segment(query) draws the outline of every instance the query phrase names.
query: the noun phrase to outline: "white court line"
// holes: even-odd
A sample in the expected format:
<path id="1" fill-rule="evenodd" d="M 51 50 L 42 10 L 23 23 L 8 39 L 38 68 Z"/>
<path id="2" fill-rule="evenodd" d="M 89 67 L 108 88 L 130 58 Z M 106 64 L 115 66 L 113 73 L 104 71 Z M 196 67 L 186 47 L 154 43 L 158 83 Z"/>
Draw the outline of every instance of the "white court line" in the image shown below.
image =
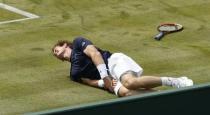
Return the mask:
<path id="1" fill-rule="evenodd" d="M 0 8 L 2 8 L 6 10 L 9 10 L 10 11 L 24 16 L 28 18 L 17 19 L 13 20 L 5 21 L 0 22 L 0 24 L 3 24 L 15 22 L 22 21 L 26 20 L 31 19 L 39 18 L 39 16 L 25 11 L 18 9 L 14 7 L 10 6 L 6 4 L 0 3 Z"/>

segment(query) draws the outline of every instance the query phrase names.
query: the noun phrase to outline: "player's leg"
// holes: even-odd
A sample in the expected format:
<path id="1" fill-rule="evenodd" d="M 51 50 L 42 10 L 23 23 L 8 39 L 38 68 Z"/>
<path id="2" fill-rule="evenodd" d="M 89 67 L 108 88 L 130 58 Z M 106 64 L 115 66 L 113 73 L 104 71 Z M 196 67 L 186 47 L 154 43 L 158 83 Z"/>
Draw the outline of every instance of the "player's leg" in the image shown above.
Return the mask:
<path id="1" fill-rule="evenodd" d="M 162 85 L 162 82 L 160 77 L 152 76 L 143 76 L 139 77 L 132 73 L 135 73 L 133 72 L 127 72 L 125 75 L 124 73 L 122 77 L 121 75 L 121 82 L 126 88 L 136 90 L 134 89 L 144 88 L 148 89 L 160 86 Z"/>
<path id="2" fill-rule="evenodd" d="M 109 66 L 111 75 L 116 79 L 120 80 L 123 85 L 124 86 L 129 89 L 135 89 L 133 90 L 140 88 L 151 88 L 156 87 L 161 85 L 161 81 L 160 78 L 151 76 L 143 77 L 141 78 L 140 76 L 143 71 L 143 69 L 132 59 L 124 54 L 120 53 L 116 53 L 111 56 L 112 57 L 108 60 L 109 62 Z"/>
<path id="3" fill-rule="evenodd" d="M 193 85 L 193 81 L 184 76 L 185 77 L 177 77 L 179 78 L 171 77 L 164 77 L 148 76 L 140 76 L 142 77 L 134 76 L 136 75 L 131 73 L 133 72 L 128 72 L 130 73 L 127 73 L 122 76 L 121 77 L 121 82 L 126 88 L 136 90 L 134 89 L 143 88 L 152 88 L 157 87 L 162 85 L 165 86 L 169 86 L 179 88 L 184 87 L 191 86 Z"/>
<path id="4" fill-rule="evenodd" d="M 140 88 L 151 88 L 163 85 L 168 86 L 176 87 L 179 88 L 181 87 L 192 86 L 194 82 L 186 77 L 175 78 L 169 77 L 165 77 L 147 76 L 141 76 L 141 74 L 143 70 L 136 62 L 129 57 L 121 53 L 116 53 L 111 56 L 112 57 L 108 60 L 109 62 L 109 66 L 111 75 L 116 79 L 120 80 L 123 85 L 124 86 L 128 89 L 135 89 L 133 90 Z"/>
<path id="5" fill-rule="evenodd" d="M 120 97 L 130 96 L 140 94 L 152 92 L 154 92 L 158 90 L 150 89 L 142 89 L 132 90 L 128 89 L 122 85 L 120 87 L 116 87 L 115 90 L 115 94 Z"/>

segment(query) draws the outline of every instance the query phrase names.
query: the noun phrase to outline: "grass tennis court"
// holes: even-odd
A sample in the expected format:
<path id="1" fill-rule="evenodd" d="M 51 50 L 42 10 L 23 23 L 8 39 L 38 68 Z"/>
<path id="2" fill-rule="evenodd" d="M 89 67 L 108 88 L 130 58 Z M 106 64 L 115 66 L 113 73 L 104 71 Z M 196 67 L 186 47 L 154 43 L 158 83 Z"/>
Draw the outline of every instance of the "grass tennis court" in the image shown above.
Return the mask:
<path id="1" fill-rule="evenodd" d="M 210 0 L 191 0 L 187 1 L 177 0 L 169 0 L 165 1 L 157 0 L 149 0 L 145 1 L 133 0 L 128 1 L 122 0 L 80 0 L 18 0 L 0 0 L 0 1 L 12 6 L 35 14 L 41 17 L 37 19 L 0 25 L 0 50 L 1 54 L 0 59 L 0 114 L 19 114 L 67 106 L 72 106 L 92 102 L 117 98 L 117 97 L 102 90 L 75 83 L 69 80 L 69 63 L 62 63 L 54 58 L 51 53 L 51 47 L 57 40 L 64 39 L 71 40 L 77 36 L 83 36 L 88 38 L 93 41 L 96 45 L 102 48 L 107 49 L 113 52 L 123 52 L 132 57 L 144 68 L 144 75 L 171 76 L 178 76 L 185 75 L 194 80 L 195 84 L 202 84 L 210 81 L 210 42 L 209 38 L 210 26 L 209 22 L 210 14 Z M 152 39 L 157 33 L 156 26 L 163 22 L 176 22 L 182 24 L 185 29 L 181 32 L 167 35 L 159 42 Z M 11 18 L 18 19 L 20 15 L 0 9 L 0 21 L 10 20 Z M 169 89 L 164 87 L 163 89 Z"/>

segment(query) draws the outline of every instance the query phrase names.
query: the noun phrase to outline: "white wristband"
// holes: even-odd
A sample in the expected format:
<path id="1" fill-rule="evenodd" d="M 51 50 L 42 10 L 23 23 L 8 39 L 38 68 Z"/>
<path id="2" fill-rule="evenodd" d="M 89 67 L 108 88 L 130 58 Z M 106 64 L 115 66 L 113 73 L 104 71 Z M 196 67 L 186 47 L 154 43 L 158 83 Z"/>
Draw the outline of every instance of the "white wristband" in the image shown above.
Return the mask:
<path id="1" fill-rule="evenodd" d="M 98 70 L 102 79 L 106 77 L 107 75 L 108 77 L 107 68 L 106 70 L 106 65 L 104 64 L 99 64 L 97 67 Z"/>
<path id="2" fill-rule="evenodd" d="M 98 86 L 101 88 L 105 87 L 104 86 L 104 82 L 101 78 L 99 81 L 98 79 Z"/>

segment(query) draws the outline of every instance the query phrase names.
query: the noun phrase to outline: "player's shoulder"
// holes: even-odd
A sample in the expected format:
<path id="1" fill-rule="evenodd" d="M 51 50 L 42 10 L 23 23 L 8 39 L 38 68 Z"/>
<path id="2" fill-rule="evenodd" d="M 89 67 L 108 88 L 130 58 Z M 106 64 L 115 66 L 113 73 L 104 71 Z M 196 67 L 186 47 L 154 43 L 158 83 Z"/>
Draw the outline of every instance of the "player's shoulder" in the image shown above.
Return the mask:
<path id="1" fill-rule="evenodd" d="M 88 45 L 92 44 L 92 42 L 84 37 L 77 37 L 73 40 L 73 44 L 80 47 L 86 47 Z"/>

